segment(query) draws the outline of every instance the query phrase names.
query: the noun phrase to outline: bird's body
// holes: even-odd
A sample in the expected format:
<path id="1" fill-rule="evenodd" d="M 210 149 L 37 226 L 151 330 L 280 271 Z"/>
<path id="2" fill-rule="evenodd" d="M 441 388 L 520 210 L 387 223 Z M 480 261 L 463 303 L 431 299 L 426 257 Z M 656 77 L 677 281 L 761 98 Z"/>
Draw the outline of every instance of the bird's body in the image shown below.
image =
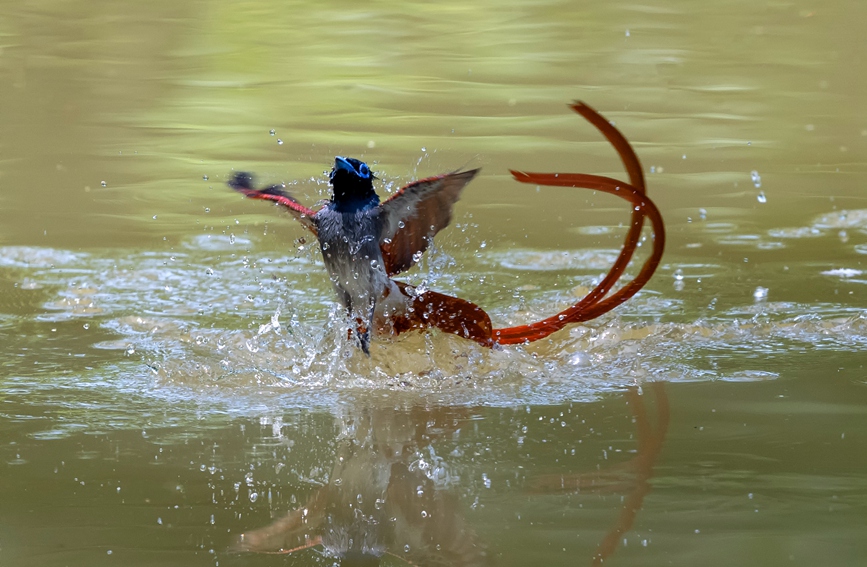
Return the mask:
<path id="1" fill-rule="evenodd" d="M 314 217 L 317 224 L 319 242 L 323 260 L 338 299 L 350 317 L 359 323 L 358 331 L 362 349 L 367 352 L 370 331 L 377 305 L 386 292 L 390 281 L 385 269 L 379 242 L 382 228 L 377 199 L 362 203 L 357 206 L 343 207 L 331 202 L 318 211 Z"/>
<path id="2" fill-rule="evenodd" d="M 289 209 L 306 227 L 317 235 L 324 262 L 337 297 L 353 323 L 360 348 L 369 355 L 370 331 L 393 332 L 396 324 L 408 328 L 415 326 L 412 306 L 417 298 L 405 292 L 405 287 L 389 277 L 403 271 L 415 264 L 436 233 L 447 225 L 451 218 L 451 211 L 463 188 L 476 174 L 478 170 L 453 173 L 418 181 L 406 186 L 382 203 L 373 188 L 373 174 L 365 163 L 352 158 L 337 157 L 330 176 L 332 199 L 316 212 L 302 206 L 277 185 L 259 190 L 251 188 L 252 180 L 248 174 L 239 173 L 229 182 L 232 187 L 250 197 L 275 201 Z M 449 298 L 459 303 L 461 308 L 470 302 Z M 446 298 L 440 294 L 432 294 L 431 299 Z"/>

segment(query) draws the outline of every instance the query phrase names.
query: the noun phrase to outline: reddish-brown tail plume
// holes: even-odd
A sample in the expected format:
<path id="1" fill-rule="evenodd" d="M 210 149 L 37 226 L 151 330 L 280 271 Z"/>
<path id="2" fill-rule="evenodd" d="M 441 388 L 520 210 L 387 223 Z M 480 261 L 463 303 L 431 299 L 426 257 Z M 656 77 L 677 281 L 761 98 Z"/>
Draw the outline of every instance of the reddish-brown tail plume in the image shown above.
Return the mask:
<path id="1" fill-rule="evenodd" d="M 466 300 L 431 291 L 416 295 L 409 293 L 407 284 L 396 281 L 402 293 L 412 299 L 411 310 L 408 314 L 394 319 L 392 323 L 395 335 L 409 330 L 435 327 L 444 332 L 451 333 L 489 347 L 493 345 L 491 320 L 487 313 L 480 307 Z"/>
<path id="2" fill-rule="evenodd" d="M 542 339 L 572 323 L 591 320 L 613 309 L 635 295 L 651 278 L 661 259 L 665 241 L 664 223 L 659 210 L 646 194 L 645 182 L 640 163 L 630 144 L 620 132 L 592 108 L 580 101 L 570 107 L 589 121 L 605 136 L 618 152 L 630 179 L 629 183 L 602 176 L 573 173 L 533 173 L 510 171 L 517 181 L 529 184 L 593 189 L 623 198 L 632 205 L 632 220 L 622 250 L 609 272 L 595 288 L 576 304 L 548 318 L 525 325 L 491 330 L 490 318 L 480 307 L 461 299 L 430 292 L 424 293 L 425 303 L 419 305 L 422 315 L 395 322 L 394 327 L 396 334 L 413 328 L 433 327 L 468 338 L 486 346 L 527 343 Z M 612 294 L 608 295 L 627 267 L 638 245 L 645 217 L 649 219 L 653 228 L 652 251 L 636 278 Z"/>
<path id="3" fill-rule="evenodd" d="M 609 311 L 629 299 L 646 284 L 660 262 L 664 247 L 665 235 L 662 217 L 654 203 L 647 197 L 640 162 L 626 138 L 596 111 L 584 103 L 576 102 L 570 107 L 598 128 L 616 149 L 630 178 L 629 184 L 613 179 L 596 175 L 560 173 L 549 174 L 512 171 L 513 176 L 520 182 L 541 185 L 588 188 L 605 192 L 628 200 L 633 206 L 632 221 L 620 254 L 605 278 L 586 296 L 576 304 L 544 320 L 520 326 L 493 330 L 494 341 L 500 344 L 515 344 L 535 341 L 544 338 L 569 324 L 593 319 Z M 645 215 L 650 219 L 654 231 L 651 254 L 636 278 L 610 297 L 606 297 L 626 268 L 638 244 Z"/>

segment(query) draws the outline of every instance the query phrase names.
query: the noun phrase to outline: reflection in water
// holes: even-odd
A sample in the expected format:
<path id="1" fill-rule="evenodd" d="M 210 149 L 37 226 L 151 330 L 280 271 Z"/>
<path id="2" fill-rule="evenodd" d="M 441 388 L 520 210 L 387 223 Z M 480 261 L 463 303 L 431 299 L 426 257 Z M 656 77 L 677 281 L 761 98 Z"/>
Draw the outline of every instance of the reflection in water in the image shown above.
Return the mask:
<path id="1" fill-rule="evenodd" d="M 451 489 L 446 466 L 433 450 L 432 442 L 459 430 L 463 424 L 451 411 L 438 410 L 406 412 L 366 409 L 343 419 L 341 441 L 329 483 L 318 490 L 301 506 L 267 526 L 242 534 L 231 548 L 235 552 L 290 553 L 317 546 L 324 548 L 326 555 L 343 560 L 343 565 L 377 565 L 385 554 L 393 555 L 420 567 L 440 565 L 471 566 L 492 565 L 492 555 L 463 516 L 456 496 Z M 638 443 L 636 455 L 624 464 L 588 474 L 541 476 L 529 482 L 533 493 L 556 493 L 602 491 L 624 492 L 626 496 L 618 518 L 597 547 L 592 564 L 600 565 L 614 553 L 624 533 L 630 530 L 645 497 L 651 490 L 650 481 L 668 430 L 669 408 L 664 382 L 650 382 L 645 387 L 654 393 L 657 417 L 655 427 L 651 424 L 646 397 L 634 387 L 627 390 L 626 396 L 634 418 Z"/>
<path id="2" fill-rule="evenodd" d="M 365 409 L 343 419 L 341 439 L 336 461 L 327 485 L 317 490 L 305 504 L 266 527 L 242 534 L 234 546 L 234 551 L 292 553 L 299 550 L 321 545 L 329 556 L 342 559 L 344 565 L 376 565 L 384 554 L 395 555 L 417 566 L 438 565 L 479 566 L 492 564 L 485 546 L 462 516 L 457 498 L 448 488 L 449 478 L 441 459 L 437 457 L 431 444 L 436 439 L 454 433 L 461 424 L 451 412 L 423 411 L 409 412 Z"/>
<path id="3" fill-rule="evenodd" d="M 626 496 L 618 518 L 598 547 L 593 559 L 593 565 L 601 565 L 616 549 L 624 533 L 630 530 L 646 496 L 651 490 L 650 480 L 667 434 L 671 414 L 664 382 L 650 382 L 644 387 L 654 392 L 656 400 L 656 427 L 652 426 L 645 401 L 647 397 L 640 394 L 636 388 L 631 388 L 625 393 L 635 420 L 638 443 L 637 452 L 634 458 L 624 464 L 594 473 L 569 476 L 542 476 L 532 484 L 537 492 L 552 493 L 601 491 L 624 492 Z"/>

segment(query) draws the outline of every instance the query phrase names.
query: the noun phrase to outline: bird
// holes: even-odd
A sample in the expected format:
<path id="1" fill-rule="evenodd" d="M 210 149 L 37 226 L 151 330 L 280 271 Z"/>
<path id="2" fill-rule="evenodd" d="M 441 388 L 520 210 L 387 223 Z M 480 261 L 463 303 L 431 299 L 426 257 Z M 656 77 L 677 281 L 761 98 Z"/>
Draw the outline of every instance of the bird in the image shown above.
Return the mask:
<path id="1" fill-rule="evenodd" d="M 516 326 L 494 328 L 489 315 L 482 308 L 468 300 L 418 288 L 391 278 L 416 264 L 436 234 L 449 224 L 454 206 L 465 186 L 479 173 L 478 169 L 449 173 L 412 182 L 381 203 L 373 187 L 374 174 L 366 163 L 353 158 L 337 156 L 329 176 L 333 198 L 316 212 L 302 205 L 278 185 L 255 190 L 251 173 L 239 172 L 230 177 L 229 185 L 249 198 L 269 200 L 285 207 L 300 223 L 317 236 L 334 291 L 354 325 L 358 345 L 369 356 L 371 328 L 382 334 L 398 335 L 409 330 L 433 328 L 465 338 L 487 348 L 530 343 L 545 338 L 571 324 L 592 320 L 628 301 L 650 280 L 661 260 L 665 245 L 665 225 L 660 211 L 647 194 L 641 164 L 630 143 L 615 126 L 587 104 L 577 100 L 569 107 L 598 129 L 618 153 L 627 172 L 630 183 L 607 177 L 578 173 L 540 173 L 510 170 L 515 181 L 533 185 L 591 189 L 616 196 L 631 203 L 632 219 L 619 256 L 605 277 L 583 299 L 545 319 Z M 616 291 L 611 291 L 621 277 L 639 245 L 645 219 L 652 225 L 651 253 L 635 277 Z"/>
<path id="2" fill-rule="evenodd" d="M 367 164 L 356 158 L 337 156 L 329 175 L 332 196 L 322 207 L 315 211 L 304 206 L 278 184 L 256 190 L 252 174 L 238 171 L 227 181 L 230 187 L 250 198 L 272 201 L 284 207 L 307 229 L 317 236 L 323 260 L 335 294 L 353 325 L 357 344 L 366 355 L 370 356 L 371 331 L 376 329 L 393 335 L 419 325 L 420 313 L 414 308 L 420 301 L 413 287 L 390 278 L 416 264 L 437 233 L 450 223 L 454 206 L 466 185 L 479 173 L 479 169 L 457 171 L 423 179 L 410 183 L 381 203 L 372 183 L 377 178 Z M 472 338 L 476 336 L 490 340 L 490 319 L 484 311 L 467 301 L 428 291 L 422 302 L 428 316 L 444 320 L 434 324 L 444 330 Z M 484 327 L 479 333 L 472 328 L 475 323 Z"/>

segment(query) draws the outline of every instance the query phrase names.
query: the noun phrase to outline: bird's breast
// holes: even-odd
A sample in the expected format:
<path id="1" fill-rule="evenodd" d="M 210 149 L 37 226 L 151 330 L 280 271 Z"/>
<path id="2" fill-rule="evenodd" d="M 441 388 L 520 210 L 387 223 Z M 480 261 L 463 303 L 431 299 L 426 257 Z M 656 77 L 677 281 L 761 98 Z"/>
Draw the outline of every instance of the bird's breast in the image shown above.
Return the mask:
<path id="1" fill-rule="evenodd" d="M 383 291 L 387 278 L 379 243 L 381 228 L 375 209 L 362 210 L 354 212 L 340 212 L 326 207 L 317 216 L 319 242 L 325 265 L 335 286 L 354 297 Z"/>

